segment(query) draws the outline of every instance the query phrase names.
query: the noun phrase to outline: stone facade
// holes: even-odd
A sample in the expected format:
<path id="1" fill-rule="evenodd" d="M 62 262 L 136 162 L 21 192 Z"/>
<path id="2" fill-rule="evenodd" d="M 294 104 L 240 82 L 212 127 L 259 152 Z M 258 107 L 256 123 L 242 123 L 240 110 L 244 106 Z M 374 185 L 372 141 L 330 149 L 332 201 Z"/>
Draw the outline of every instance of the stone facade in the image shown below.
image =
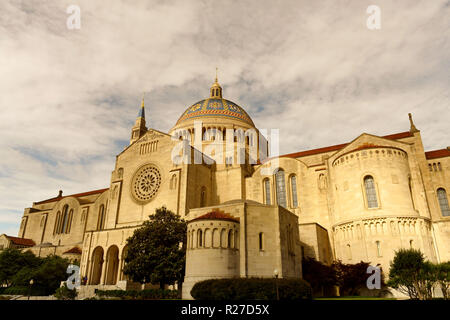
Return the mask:
<path id="1" fill-rule="evenodd" d="M 24 212 L 18 237 L 32 240 L 37 244 L 29 249 L 39 255 L 73 253 L 81 249 L 81 273 L 88 278 L 88 285 L 126 288 L 127 280 L 122 271 L 127 250 L 125 241 L 158 207 L 165 206 L 188 221 L 188 243 L 185 281 L 182 296 L 190 298 L 189 292 L 195 282 L 203 279 L 231 277 L 273 277 L 275 269 L 283 277 L 301 278 L 301 258 L 309 256 L 328 264 L 337 259 L 347 263 L 366 261 L 373 265 L 380 264 L 386 273 L 396 249 L 413 247 L 420 249 L 430 261 L 450 261 L 450 212 L 448 208 L 448 193 L 450 189 L 450 149 L 425 152 L 420 133 L 411 121 L 410 131 L 384 136 L 376 136 L 364 133 L 349 143 L 284 155 L 274 159 L 252 158 L 251 149 L 256 148 L 259 155 L 266 155 L 265 147 L 267 143 L 246 112 L 239 106 L 222 98 L 222 87 L 216 82 L 211 89 L 211 97 L 190 106 L 168 133 L 146 128 L 144 103 L 131 133 L 130 145 L 117 155 L 109 188 L 66 196 L 60 193 L 57 197 L 35 203 Z M 236 134 L 240 129 L 257 133 L 252 136 Z M 174 154 L 179 155 L 183 162 L 174 162 Z M 203 122 L 196 130 L 196 123 L 199 119 Z M 263 169 L 275 167 L 269 174 Z M 236 161 L 241 155 L 245 163 Z M 227 148 L 220 137 L 232 147 Z"/>

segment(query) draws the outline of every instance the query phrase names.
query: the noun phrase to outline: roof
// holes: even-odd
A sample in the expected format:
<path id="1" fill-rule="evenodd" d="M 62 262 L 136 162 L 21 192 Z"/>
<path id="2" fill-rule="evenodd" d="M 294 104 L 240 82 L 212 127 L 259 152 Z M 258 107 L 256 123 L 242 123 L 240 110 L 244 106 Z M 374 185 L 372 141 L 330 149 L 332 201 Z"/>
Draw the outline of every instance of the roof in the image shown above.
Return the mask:
<path id="1" fill-rule="evenodd" d="M 336 145 L 309 150 L 293 153 L 282 155 L 279 157 L 287 157 L 296 158 L 301 157 L 318 154 L 330 152 L 335 151 L 337 151 L 349 145 L 349 143 L 346 143 L 342 144 Z M 381 137 L 383 138 L 393 140 L 395 140 L 410 137 L 414 135 L 411 132 L 407 131 L 403 132 L 384 136 Z"/>
<path id="2" fill-rule="evenodd" d="M 228 221 L 237 222 L 239 223 L 239 218 L 234 217 L 229 214 L 219 211 L 212 211 L 210 212 L 198 217 L 191 220 L 188 222 L 191 222 L 199 220 L 224 220 Z"/>
<path id="3" fill-rule="evenodd" d="M 62 199 L 68 197 L 79 197 L 93 195 L 102 193 L 108 190 L 110 188 L 106 188 L 104 189 L 100 189 L 86 192 L 82 193 L 75 194 L 64 196 L 60 196 L 52 198 L 38 202 L 35 202 L 36 205 L 41 204 L 48 203 L 61 200 Z"/>
<path id="4" fill-rule="evenodd" d="M 73 248 L 68 250 L 63 253 L 64 254 L 82 254 L 82 250 L 81 249 L 77 247 L 73 247 Z"/>
<path id="5" fill-rule="evenodd" d="M 432 159 L 444 157 L 450 157 L 450 149 L 448 148 L 446 149 L 435 150 L 431 151 L 425 152 L 426 159 Z"/>
<path id="6" fill-rule="evenodd" d="M 12 243 L 16 245 L 27 246 L 34 246 L 35 244 L 35 242 L 31 239 L 21 238 L 5 235 Z"/>
<path id="7" fill-rule="evenodd" d="M 181 116 L 178 120 L 176 124 L 177 125 L 187 120 L 200 117 L 219 117 L 231 119 L 235 119 L 240 120 L 254 127 L 254 123 L 245 110 L 233 102 L 225 99 L 219 98 L 209 98 L 200 101 L 189 107 Z"/>

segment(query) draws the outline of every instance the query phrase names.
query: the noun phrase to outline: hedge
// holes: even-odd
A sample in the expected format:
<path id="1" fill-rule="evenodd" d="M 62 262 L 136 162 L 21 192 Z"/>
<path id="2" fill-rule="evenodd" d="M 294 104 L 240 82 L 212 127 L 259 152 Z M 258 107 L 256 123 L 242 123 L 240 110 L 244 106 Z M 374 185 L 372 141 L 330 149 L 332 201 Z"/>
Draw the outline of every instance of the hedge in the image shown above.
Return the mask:
<path id="1" fill-rule="evenodd" d="M 116 297 L 127 300 L 134 299 L 147 300 L 170 299 L 178 299 L 178 291 L 174 290 L 152 289 L 146 289 L 141 291 L 131 290 L 97 290 L 96 295 L 100 297 Z"/>
<path id="2" fill-rule="evenodd" d="M 10 287 L 8 288 L 4 288 L 1 293 L 1 294 L 10 295 L 20 295 L 29 296 L 27 295 L 36 296 L 44 296 L 46 295 L 45 288 L 36 287 L 32 287 L 31 290 L 27 287 Z"/>
<path id="3" fill-rule="evenodd" d="M 278 285 L 279 300 L 293 300 L 312 299 L 311 287 L 306 281 L 299 279 L 280 279 L 258 278 L 234 278 L 232 279 L 214 279 L 201 281 L 195 284 L 191 291 L 191 296 L 197 300 L 277 300 L 276 286 Z"/>

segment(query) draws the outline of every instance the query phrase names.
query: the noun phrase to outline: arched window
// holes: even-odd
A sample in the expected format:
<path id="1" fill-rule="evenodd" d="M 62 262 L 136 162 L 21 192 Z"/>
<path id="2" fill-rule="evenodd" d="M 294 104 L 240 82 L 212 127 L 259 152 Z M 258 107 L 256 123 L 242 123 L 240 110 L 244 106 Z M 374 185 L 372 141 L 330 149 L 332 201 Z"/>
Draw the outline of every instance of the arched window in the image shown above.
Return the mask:
<path id="1" fill-rule="evenodd" d="M 265 200 L 265 204 L 270 205 L 271 205 L 271 198 L 270 185 L 270 181 L 267 177 L 265 180 L 264 178 L 264 188 Z"/>
<path id="2" fill-rule="evenodd" d="M 228 235 L 228 246 L 226 247 L 230 248 L 233 248 L 234 246 L 234 234 L 232 230 L 229 230 Z"/>
<path id="3" fill-rule="evenodd" d="M 285 179 L 285 175 L 284 170 L 280 169 L 279 169 L 276 174 L 276 184 L 277 198 L 277 202 L 279 206 L 285 207 L 287 206 L 286 201 L 286 194 Z"/>
<path id="4" fill-rule="evenodd" d="M 381 246 L 380 241 L 376 241 L 377 257 L 381 257 Z"/>
<path id="5" fill-rule="evenodd" d="M 294 174 L 290 179 L 291 188 L 292 200 L 292 206 L 293 208 L 297 208 L 298 204 L 297 195 L 297 186 L 296 177 Z"/>
<path id="6" fill-rule="evenodd" d="M 347 244 L 347 256 L 348 260 L 351 260 L 352 259 L 352 255 L 351 248 L 350 244 Z"/>
<path id="7" fill-rule="evenodd" d="M 59 230 L 59 226 L 61 217 L 61 214 L 58 210 L 56 217 L 54 229 L 54 234 L 58 234 Z"/>
<path id="8" fill-rule="evenodd" d="M 201 189 L 200 202 L 200 207 L 205 207 L 206 205 L 206 187 L 202 187 Z"/>
<path id="9" fill-rule="evenodd" d="M 450 216 L 450 211 L 446 190 L 442 188 L 440 188 L 437 190 L 437 194 L 438 200 L 440 206 L 441 212 L 443 216 Z"/>
<path id="10" fill-rule="evenodd" d="M 259 250 L 263 251 L 264 249 L 264 235 L 261 231 L 261 233 L 259 233 Z"/>
<path id="11" fill-rule="evenodd" d="M 199 248 L 203 247 L 203 236 L 202 231 L 200 228 L 197 232 L 197 247 Z"/>
<path id="12" fill-rule="evenodd" d="M 59 233 L 66 233 L 66 231 L 68 224 L 69 216 L 68 209 L 68 205 L 66 205 L 63 207 L 62 216 L 62 227 L 59 231 Z"/>
<path id="13" fill-rule="evenodd" d="M 97 230 L 103 230 L 104 226 L 104 224 L 105 208 L 103 204 L 100 207 L 99 212 L 97 228 Z"/>
<path id="14" fill-rule="evenodd" d="M 375 187 L 375 183 L 373 177 L 369 175 L 364 178 L 364 184 L 366 195 L 367 204 L 368 208 L 378 208 L 378 201 Z"/>
<path id="15" fill-rule="evenodd" d="M 176 189 L 177 185 L 177 178 L 176 174 L 173 174 L 171 180 L 170 185 L 170 189 Z"/>
<path id="16" fill-rule="evenodd" d="M 73 219 L 73 209 L 71 209 L 68 216 L 68 223 L 66 228 L 65 233 L 70 233 L 72 223 Z"/>

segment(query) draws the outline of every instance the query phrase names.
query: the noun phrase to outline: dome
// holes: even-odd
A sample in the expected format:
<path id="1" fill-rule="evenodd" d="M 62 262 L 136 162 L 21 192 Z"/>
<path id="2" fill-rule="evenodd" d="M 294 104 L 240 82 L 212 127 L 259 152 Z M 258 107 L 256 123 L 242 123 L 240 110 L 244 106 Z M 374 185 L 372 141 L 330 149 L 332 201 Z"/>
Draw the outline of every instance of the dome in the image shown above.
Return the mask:
<path id="1" fill-rule="evenodd" d="M 253 127 L 254 127 L 254 123 L 247 113 L 239 106 L 233 102 L 227 100 L 220 97 L 210 98 L 202 100 L 194 104 L 188 108 L 181 116 L 177 121 L 176 126 L 177 126 L 190 119 L 196 118 L 209 117 L 240 120 Z"/>

